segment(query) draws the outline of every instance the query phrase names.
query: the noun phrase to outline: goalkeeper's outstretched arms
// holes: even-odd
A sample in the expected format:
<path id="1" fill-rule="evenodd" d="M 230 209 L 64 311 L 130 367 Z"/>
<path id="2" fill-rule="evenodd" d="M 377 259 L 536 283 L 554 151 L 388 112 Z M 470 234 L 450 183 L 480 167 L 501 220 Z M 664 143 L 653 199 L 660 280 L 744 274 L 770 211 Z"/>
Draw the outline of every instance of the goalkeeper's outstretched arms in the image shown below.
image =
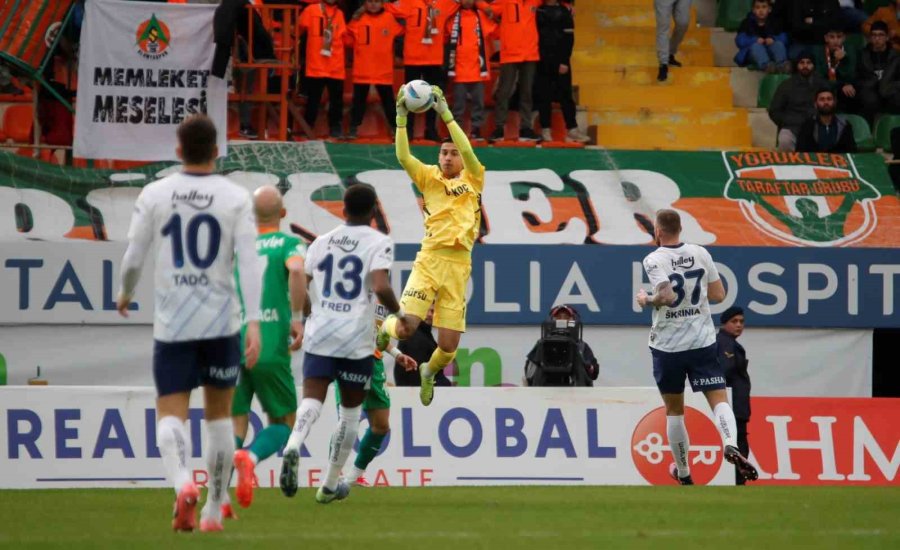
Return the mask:
<path id="1" fill-rule="evenodd" d="M 469 140 L 465 133 L 455 120 L 442 91 L 440 87 L 436 86 L 432 86 L 432 90 L 434 98 L 434 109 L 446 124 L 452 140 L 460 154 L 466 171 L 473 174 L 477 174 L 481 170 L 481 165 L 477 158 Z"/>
<path id="2" fill-rule="evenodd" d="M 418 159 L 411 154 L 406 126 L 407 124 L 408 110 L 405 104 L 405 86 L 401 86 L 398 92 L 396 106 L 396 124 L 395 147 L 396 155 L 400 164 L 412 179 L 416 183 L 418 172 L 425 166 Z"/>

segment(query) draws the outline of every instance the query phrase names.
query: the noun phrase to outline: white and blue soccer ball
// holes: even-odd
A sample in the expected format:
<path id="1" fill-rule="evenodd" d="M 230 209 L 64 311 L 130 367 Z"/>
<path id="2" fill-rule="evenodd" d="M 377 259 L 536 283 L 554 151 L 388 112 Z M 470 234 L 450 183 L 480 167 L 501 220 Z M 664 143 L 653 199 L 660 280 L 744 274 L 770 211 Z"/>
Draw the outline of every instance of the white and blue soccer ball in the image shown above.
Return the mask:
<path id="1" fill-rule="evenodd" d="M 431 108 L 434 102 L 434 98 L 430 84 L 423 80 L 413 80 L 405 84 L 404 101 L 408 110 L 413 113 L 421 113 Z"/>

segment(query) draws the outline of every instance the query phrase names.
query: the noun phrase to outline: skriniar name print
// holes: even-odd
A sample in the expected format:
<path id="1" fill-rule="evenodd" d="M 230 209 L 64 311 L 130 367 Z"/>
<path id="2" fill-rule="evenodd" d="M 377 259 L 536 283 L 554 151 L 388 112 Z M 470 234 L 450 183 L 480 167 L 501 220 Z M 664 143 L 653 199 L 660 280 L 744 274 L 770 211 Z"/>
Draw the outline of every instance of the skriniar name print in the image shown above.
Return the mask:
<path id="1" fill-rule="evenodd" d="M 210 70 L 162 69 L 95 67 L 93 81 L 95 86 L 105 86 L 119 88 L 126 88 L 193 89 L 199 90 L 197 97 L 176 97 L 112 94 L 95 96 L 92 120 L 96 123 L 135 124 L 177 124 L 192 114 L 207 113 L 207 87 Z"/>

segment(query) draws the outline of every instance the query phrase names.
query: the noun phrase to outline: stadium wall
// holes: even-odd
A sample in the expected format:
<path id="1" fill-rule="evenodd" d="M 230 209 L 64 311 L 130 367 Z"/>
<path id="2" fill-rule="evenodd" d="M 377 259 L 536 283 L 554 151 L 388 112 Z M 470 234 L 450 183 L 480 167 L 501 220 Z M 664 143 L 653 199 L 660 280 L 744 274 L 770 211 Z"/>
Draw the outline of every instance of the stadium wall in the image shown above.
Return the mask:
<path id="1" fill-rule="evenodd" d="M 394 416 L 392 433 L 368 473 L 375 486 L 569 484 L 620 485 L 671 484 L 664 448 L 665 414 L 655 388 L 583 389 L 467 388 L 441 394 L 429 408 L 419 406 L 416 388 L 392 388 Z M 7 428 L 0 439 L 0 454 L 6 467 L 0 469 L 0 488 L 135 487 L 164 486 L 155 443 L 154 394 L 152 388 L 27 388 L 0 388 L 0 423 Z M 751 457 L 760 467 L 760 484 L 900 485 L 900 444 L 894 419 L 900 415 L 900 399 L 837 399 L 755 398 Z M 690 394 L 687 399 L 686 420 L 691 436 L 692 475 L 697 484 L 733 484 L 734 469 L 721 458 L 721 441 L 702 396 Z M 314 427 L 304 448 L 300 469 L 300 486 L 314 486 L 324 477 L 330 430 Z M 207 479 L 202 458 L 202 397 L 195 393 L 189 423 L 191 438 L 189 467 L 198 483 Z M 256 468 L 260 487 L 277 487 L 277 460 L 266 461 Z M 333 426 L 337 410 L 330 395 L 319 424 Z M 261 411 L 251 413 L 251 433 L 262 428 Z"/>

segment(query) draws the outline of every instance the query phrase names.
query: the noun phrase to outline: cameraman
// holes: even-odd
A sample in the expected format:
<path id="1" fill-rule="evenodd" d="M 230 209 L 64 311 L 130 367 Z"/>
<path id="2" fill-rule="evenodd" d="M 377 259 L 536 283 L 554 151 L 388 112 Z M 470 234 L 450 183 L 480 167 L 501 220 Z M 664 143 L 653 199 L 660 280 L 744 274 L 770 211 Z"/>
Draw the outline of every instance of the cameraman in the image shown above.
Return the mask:
<path id="1" fill-rule="evenodd" d="M 527 386 L 592 386 L 599 373 L 599 365 L 590 347 L 582 338 L 582 325 L 579 314 L 572 306 L 560 305 L 552 308 L 547 322 L 542 324 L 542 336 L 528 354 L 525 366 L 525 378 Z"/>

